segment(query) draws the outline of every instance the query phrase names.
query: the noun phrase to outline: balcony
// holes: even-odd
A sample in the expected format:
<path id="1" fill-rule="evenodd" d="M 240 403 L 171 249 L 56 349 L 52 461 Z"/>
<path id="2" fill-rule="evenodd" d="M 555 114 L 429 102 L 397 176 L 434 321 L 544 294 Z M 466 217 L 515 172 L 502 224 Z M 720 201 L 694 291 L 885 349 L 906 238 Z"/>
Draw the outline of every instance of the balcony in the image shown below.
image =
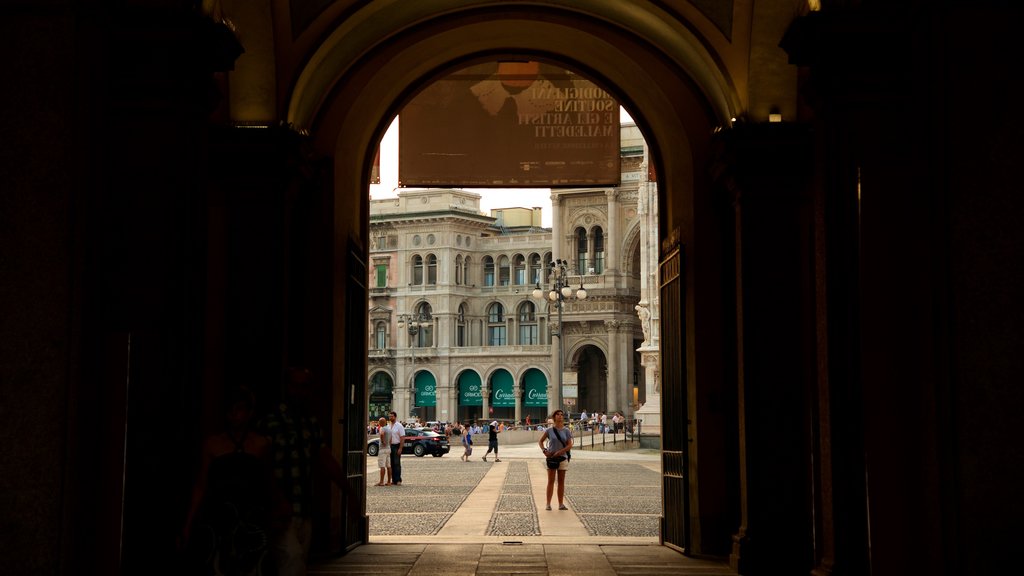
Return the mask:
<path id="1" fill-rule="evenodd" d="M 370 361 L 375 363 L 390 362 L 394 357 L 394 349 L 389 348 L 387 349 L 380 349 L 372 348 L 368 350 L 368 357 Z"/>

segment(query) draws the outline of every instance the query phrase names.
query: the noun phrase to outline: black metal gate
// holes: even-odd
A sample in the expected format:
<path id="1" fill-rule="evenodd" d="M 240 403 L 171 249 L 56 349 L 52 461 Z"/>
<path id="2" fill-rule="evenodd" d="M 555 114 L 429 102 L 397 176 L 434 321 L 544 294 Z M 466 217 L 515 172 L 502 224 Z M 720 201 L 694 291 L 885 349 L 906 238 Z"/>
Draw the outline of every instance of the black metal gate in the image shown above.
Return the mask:
<path id="1" fill-rule="evenodd" d="M 661 543 L 685 552 L 690 548 L 689 529 L 689 508 L 687 436 L 687 392 L 686 388 L 685 303 L 684 278 L 682 274 L 682 250 L 677 244 L 662 259 L 660 266 L 660 306 L 662 327 L 660 333 L 662 425 L 661 433 L 662 451 L 663 514 L 661 522 Z"/>

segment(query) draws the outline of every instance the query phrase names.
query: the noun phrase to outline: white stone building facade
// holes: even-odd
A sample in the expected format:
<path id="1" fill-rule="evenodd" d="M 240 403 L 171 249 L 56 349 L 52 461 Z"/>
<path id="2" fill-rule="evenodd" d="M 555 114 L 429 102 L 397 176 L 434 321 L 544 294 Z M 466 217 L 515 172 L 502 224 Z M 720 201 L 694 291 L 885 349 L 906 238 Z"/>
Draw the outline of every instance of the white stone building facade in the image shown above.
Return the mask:
<path id="1" fill-rule="evenodd" d="M 621 412 L 629 418 L 656 393 L 657 359 L 657 193 L 647 174 L 646 147 L 635 125 L 622 126 L 622 179 L 620 187 L 552 190 L 552 229 L 541 228 L 541 208 L 507 208 L 481 214 L 479 194 L 451 189 L 405 190 L 395 199 L 373 200 L 370 208 L 369 415 L 373 419 L 394 409 L 402 419 L 531 422 L 543 421 L 556 407 L 572 412 Z M 546 295 L 552 287 L 551 262 L 565 260 L 571 295 L 564 303 L 560 326 L 556 307 L 547 299 L 532 296 L 538 285 Z M 558 351 L 562 351 L 562 385 L 559 389 Z M 581 285 L 587 291 L 585 300 L 575 298 Z M 565 338 L 559 348 L 558 333 Z"/>

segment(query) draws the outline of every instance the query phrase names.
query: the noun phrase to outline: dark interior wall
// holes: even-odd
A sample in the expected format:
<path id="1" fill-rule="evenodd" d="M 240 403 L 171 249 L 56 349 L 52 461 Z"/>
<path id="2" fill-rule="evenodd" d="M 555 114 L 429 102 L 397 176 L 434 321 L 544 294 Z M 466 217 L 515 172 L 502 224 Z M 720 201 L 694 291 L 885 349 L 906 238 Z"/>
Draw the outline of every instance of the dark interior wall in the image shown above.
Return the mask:
<path id="1" fill-rule="evenodd" d="M 945 542 L 957 548 L 957 567 L 962 573 L 983 574 L 998 570 L 1002 552 L 1016 546 L 1022 533 L 1018 519 L 1024 516 L 1024 500 L 1019 491 L 1024 482 L 1024 450 L 1020 442 L 1020 407 L 1024 405 L 1024 354 L 1024 265 L 1024 229 L 1019 222 L 1024 210 L 1020 165 L 1024 150 L 1024 121 L 1016 114 L 1003 115 L 1003 103 L 1016 84 L 1013 71 L 1019 64 L 1015 25 L 1024 15 L 1016 5 L 1008 14 L 966 7 L 948 14 L 936 24 L 954 32 L 935 36 L 943 64 L 931 79 L 933 85 L 948 80 L 948 93 L 933 117 L 942 119 L 943 138 L 932 165 L 943 167 L 934 174 L 932 190 L 945 196 L 951 218 L 943 224 L 943 251 L 948 250 L 948 260 L 940 270 L 951 279 L 941 301 L 946 322 L 938 329 L 953 335 L 937 353 L 945 360 L 933 385 L 945 399 L 936 409 L 936 428 L 940 438 L 937 472 L 947 480 L 939 488 L 944 503 L 950 493 L 955 493 L 955 508 L 938 511 L 955 521 L 943 535 Z"/>
<path id="2" fill-rule="evenodd" d="M 6 10 L 0 20 L 0 50 L 3 54 L 5 89 L 0 96 L 0 395 L 0 552 L 10 573 L 53 574 L 60 570 L 68 535 L 61 529 L 68 502 L 61 499 L 62 487 L 77 471 L 69 465 L 65 443 L 71 423 L 69 409 L 81 383 L 75 376 L 80 356 L 72 338 L 79 328 L 80 317 L 69 309 L 80 296 L 80 289 L 73 280 L 79 265 L 76 234 L 71 224 L 76 187 L 89 178 L 88 151 L 78 147 L 85 139 L 68 120 L 81 105 L 68 95 L 75 92 L 77 62 L 84 57 L 76 36 L 74 19 L 66 11 L 22 11 L 16 14 Z M 13 88 L 30 85 L 30 90 Z"/>
<path id="3" fill-rule="evenodd" d="M 722 240 L 732 251 L 724 253 L 723 282 L 733 283 L 725 291 L 734 299 L 723 302 L 723 316 L 737 322 L 735 330 L 724 331 L 735 340 L 723 344 L 735 352 L 726 365 L 724 384 L 707 392 L 704 401 L 711 424 L 701 449 L 709 446 L 726 455 L 718 465 L 719 483 L 700 490 L 715 512 L 704 524 L 717 537 L 739 526 L 733 560 L 742 573 L 768 564 L 783 572 L 807 572 L 811 540 L 809 486 L 810 451 L 807 391 L 813 383 L 813 372 L 805 367 L 815 361 L 807 346 L 809 328 L 813 332 L 813 285 L 810 272 L 812 248 L 808 167 L 812 148 L 808 128 L 794 124 L 740 124 L 719 134 L 714 147 L 719 151 L 711 170 L 715 175 L 723 225 L 732 235 Z M 735 497 L 740 488 L 732 480 L 737 472 L 746 483 L 741 518 Z M 731 542 L 718 542 L 715 549 L 729 551 Z M 742 472 L 734 468 L 732 458 L 742 461 Z"/>
<path id="4" fill-rule="evenodd" d="M 797 63 L 811 65 L 806 93 L 818 114 L 826 240 L 823 245 L 828 297 L 827 392 L 831 432 L 822 454 L 831 459 L 824 510 L 827 525 L 819 549 L 827 551 L 825 562 L 841 569 L 879 573 L 984 574 L 999 570 L 1001 550 L 1011 549 L 1020 532 L 1014 523 L 1021 513 L 1022 452 L 1012 439 L 1019 420 L 1022 321 L 1020 257 L 1024 234 L 1014 221 L 1023 211 L 1018 171 L 1011 165 L 1022 149 L 1020 121 L 1011 115 L 991 123 L 982 119 L 1010 88 L 1004 71 L 1013 67 L 1012 26 L 1020 11 L 963 5 L 920 12 L 886 7 L 827 11 L 804 20 L 815 23 L 813 52 L 789 52 Z"/>

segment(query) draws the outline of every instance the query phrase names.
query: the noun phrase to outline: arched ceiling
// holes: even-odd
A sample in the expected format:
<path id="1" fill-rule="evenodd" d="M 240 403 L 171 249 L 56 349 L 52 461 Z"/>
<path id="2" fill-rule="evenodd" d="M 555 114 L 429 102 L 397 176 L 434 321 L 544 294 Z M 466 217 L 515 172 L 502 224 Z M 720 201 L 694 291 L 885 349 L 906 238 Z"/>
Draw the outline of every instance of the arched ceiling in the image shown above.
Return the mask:
<path id="1" fill-rule="evenodd" d="M 730 8 L 708 18 L 708 0 L 613 1 L 601 0 L 376 0 L 364 3 L 353 0 L 268 0 L 259 11 L 245 0 L 220 0 L 228 17 L 243 3 L 250 9 L 237 11 L 241 43 L 262 47 L 241 57 L 231 77 L 232 115 L 236 121 L 235 95 L 245 95 L 247 107 L 263 116 L 249 121 L 284 121 L 311 134 L 316 151 L 335 160 L 335 187 L 341 196 L 365 195 L 369 167 L 381 135 L 407 100 L 433 80 L 475 60 L 523 57 L 546 61 L 582 73 L 617 97 L 637 122 L 651 148 L 663 197 L 668 229 L 692 229 L 692 205 L 675 207 L 701 177 L 695 168 L 708 160 L 710 133 L 742 115 L 756 121 L 766 120 L 769 109 L 781 109 L 786 117 L 795 117 L 796 72 L 777 45 L 790 20 L 807 6 L 802 0 L 732 0 Z M 338 215 L 352 230 L 360 229 L 361 214 L 351 211 Z M 298 27 L 290 18 L 301 11 L 307 19 Z M 256 41 L 272 35 L 272 46 Z M 273 66 L 263 62 L 273 54 Z"/>
<path id="2" fill-rule="evenodd" d="M 565 63 L 578 63 L 607 75 L 622 71 L 623 80 L 642 80 L 628 77 L 629 69 L 644 65 L 644 58 L 635 53 L 636 47 L 645 46 L 651 52 L 645 58 L 659 58 L 694 85 L 721 124 L 727 124 L 743 107 L 733 79 L 723 68 L 721 56 L 708 50 L 708 38 L 696 35 L 693 25 L 649 3 L 561 1 L 531 2 L 499 2 L 481 0 L 401 3 L 375 2 L 341 20 L 318 46 L 299 73 L 288 102 L 287 121 L 302 129 L 312 126 L 339 80 L 349 74 L 357 62 L 398 43 L 428 48 L 417 52 L 422 61 L 408 78 L 394 78 L 397 84 L 409 85 L 435 74 L 442 66 L 484 53 L 526 54 L 548 53 Z M 428 34 L 445 40 L 429 42 Z M 392 71 L 381 69 L 377 72 L 387 75 Z"/>

